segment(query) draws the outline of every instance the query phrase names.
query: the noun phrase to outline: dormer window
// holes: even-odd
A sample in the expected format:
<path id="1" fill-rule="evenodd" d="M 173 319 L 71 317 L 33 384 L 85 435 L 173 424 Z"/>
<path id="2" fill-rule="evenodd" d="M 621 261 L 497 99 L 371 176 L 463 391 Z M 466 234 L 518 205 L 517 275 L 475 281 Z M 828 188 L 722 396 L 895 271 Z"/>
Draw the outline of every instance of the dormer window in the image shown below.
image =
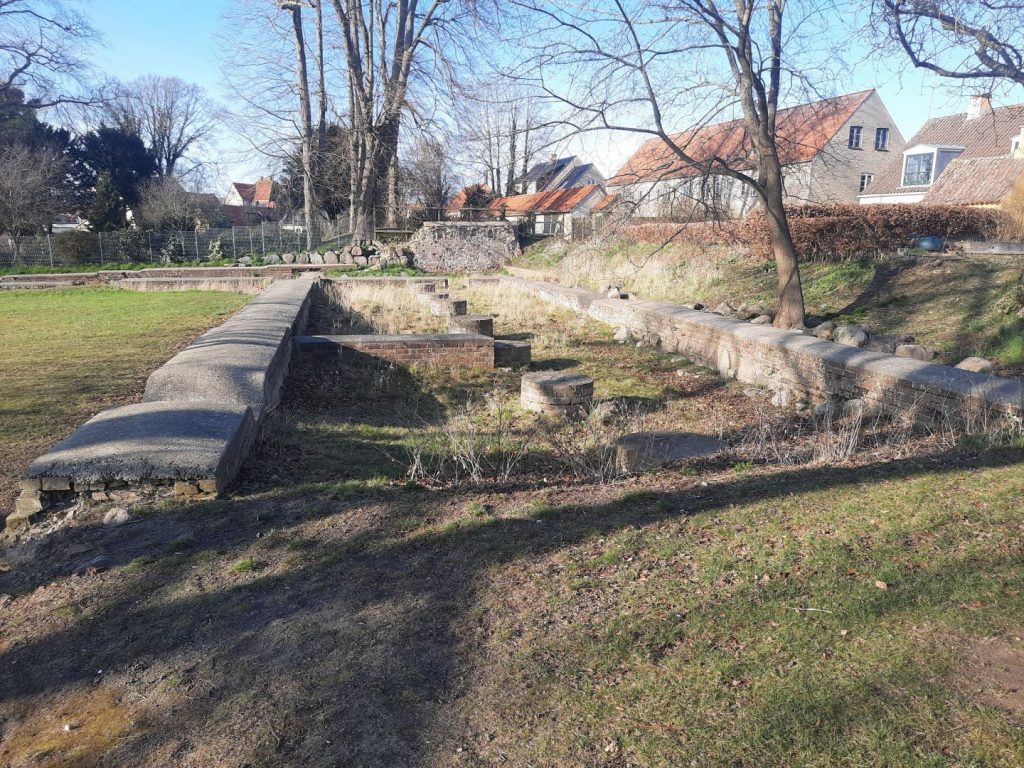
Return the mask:
<path id="1" fill-rule="evenodd" d="M 1010 152 L 1011 156 L 1016 157 L 1020 148 L 1021 137 L 1014 137 L 1011 142 L 1011 150 Z"/>
<path id="2" fill-rule="evenodd" d="M 929 186 L 936 180 L 949 163 L 957 157 L 964 151 L 964 147 L 948 145 L 918 145 L 907 149 L 904 153 L 903 173 L 901 186 L 907 187 L 918 186 Z"/>
<path id="3" fill-rule="evenodd" d="M 902 186 L 922 186 L 931 184 L 934 159 L 934 152 L 928 152 L 906 156 L 905 160 Z"/>

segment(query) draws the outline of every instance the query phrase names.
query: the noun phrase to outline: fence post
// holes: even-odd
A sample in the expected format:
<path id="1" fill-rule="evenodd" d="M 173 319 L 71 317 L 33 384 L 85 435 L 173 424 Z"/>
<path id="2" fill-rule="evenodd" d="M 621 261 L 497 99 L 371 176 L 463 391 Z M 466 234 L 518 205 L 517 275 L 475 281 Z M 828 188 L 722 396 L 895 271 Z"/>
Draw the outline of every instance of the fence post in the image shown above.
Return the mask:
<path id="1" fill-rule="evenodd" d="M 46 234 L 49 255 L 49 259 L 51 268 L 55 267 L 54 266 L 53 255 L 51 239 L 49 231 Z"/>
<path id="2" fill-rule="evenodd" d="M 264 227 L 264 223 L 261 219 L 261 241 L 262 259 L 263 257 L 265 260 L 266 254 L 265 234 Z"/>
<path id="3" fill-rule="evenodd" d="M 152 243 L 152 233 L 150 230 L 147 234 L 149 257 L 150 262 L 154 261 L 153 260 Z"/>
<path id="4" fill-rule="evenodd" d="M 232 251 L 233 259 L 237 260 L 237 252 L 236 245 L 235 228 L 233 224 L 231 229 L 232 235 Z"/>
<path id="5" fill-rule="evenodd" d="M 103 248 L 103 243 L 102 232 L 101 230 L 98 234 L 99 247 L 100 255 L 100 262 L 101 264 L 105 263 Z"/>
<path id="6" fill-rule="evenodd" d="M 194 237 L 196 257 L 196 261 L 199 262 L 200 260 L 199 246 L 198 235 L 198 228 L 196 227 L 194 231 Z"/>

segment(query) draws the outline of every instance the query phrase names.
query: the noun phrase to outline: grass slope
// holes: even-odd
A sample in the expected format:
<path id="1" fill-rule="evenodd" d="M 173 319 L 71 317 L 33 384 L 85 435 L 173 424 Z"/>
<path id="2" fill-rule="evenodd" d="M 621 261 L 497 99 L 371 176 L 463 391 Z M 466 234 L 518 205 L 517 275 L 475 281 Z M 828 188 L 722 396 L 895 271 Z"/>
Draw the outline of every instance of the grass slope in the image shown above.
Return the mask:
<path id="1" fill-rule="evenodd" d="M 17 477 L 30 459 L 104 407 L 133 398 L 141 391 L 149 372 L 170 357 L 177 348 L 245 303 L 245 296 L 216 292 L 144 293 L 101 287 L 86 287 L 63 290 L 0 291 L 0 373 L 0 504 L 9 509 Z"/>

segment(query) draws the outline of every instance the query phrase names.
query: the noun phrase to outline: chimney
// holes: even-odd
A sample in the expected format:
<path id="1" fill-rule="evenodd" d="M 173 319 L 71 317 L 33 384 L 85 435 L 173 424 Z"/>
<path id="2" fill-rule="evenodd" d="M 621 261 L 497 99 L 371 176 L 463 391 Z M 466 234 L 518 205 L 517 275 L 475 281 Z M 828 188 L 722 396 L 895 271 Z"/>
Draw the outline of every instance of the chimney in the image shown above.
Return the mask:
<path id="1" fill-rule="evenodd" d="M 968 103 L 967 120 L 973 120 L 992 113 L 991 94 L 979 94 L 970 97 Z"/>

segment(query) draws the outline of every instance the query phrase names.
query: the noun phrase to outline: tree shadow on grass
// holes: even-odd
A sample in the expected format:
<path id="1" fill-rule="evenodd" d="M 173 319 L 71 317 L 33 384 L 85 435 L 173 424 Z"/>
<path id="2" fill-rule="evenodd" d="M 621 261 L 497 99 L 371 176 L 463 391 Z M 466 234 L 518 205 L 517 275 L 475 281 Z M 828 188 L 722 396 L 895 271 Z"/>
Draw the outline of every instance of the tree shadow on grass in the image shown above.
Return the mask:
<path id="1" fill-rule="evenodd" d="M 486 583 L 488 569 L 545 555 L 592 538 L 677 517 L 720 514 L 734 504 L 787 499 L 796 494 L 928 474 L 940 477 L 958 468 L 950 455 L 923 461 L 903 461 L 852 468 L 812 467 L 634 496 L 625 501 L 544 508 L 524 518 L 493 518 L 405 535 L 386 513 L 337 544 L 304 551 L 288 569 L 228 581 L 214 590 L 194 587 L 190 559 L 119 573 L 120 593 L 43 637 L 8 647 L 0 656 L 0 701 L 47 696 L 95 682 L 97 668 L 107 676 L 158 681 L 161 675 L 178 675 L 184 706 L 149 709 L 143 722 L 105 755 L 104 765 L 146 765 L 162 755 L 225 754 L 252 765 L 356 765 L 370 767 L 426 764 L 464 724 L 450 721 L 450 704 L 468 691 L 465 674 L 471 669 L 476 589 Z M 178 512 L 191 525 L 192 551 L 243 552 L 270 527 L 284 535 L 309 519 L 328 518 L 342 527 L 357 501 L 313 499 L 299 489 L 293 494 L 233 499 Z M 915 573 L 905 589 L 875 593 L 861 609 L 879 614 L 902 610 L 929 598 L 927 568 Z M 411 494 L 392 488 L 371 498 L 381 503 L 400 501 L 405 515 L 427 514 L 440 503 L 475 498 L 465 491 Z M 94 525 L 66 533 L 78 541 L 104 539 L 112 546 L 133 536 L 132 526 L 110 530 Z M 21 594 L 39 581 L 32 570 L 0 576 L 0 589 Z M 988 453 L 971 462 L 977 468 L 1006 467 L 1022 461 L 1021 451 Z M 963 559 L 954 566 L 969 570 L 985 566 Z"/>

